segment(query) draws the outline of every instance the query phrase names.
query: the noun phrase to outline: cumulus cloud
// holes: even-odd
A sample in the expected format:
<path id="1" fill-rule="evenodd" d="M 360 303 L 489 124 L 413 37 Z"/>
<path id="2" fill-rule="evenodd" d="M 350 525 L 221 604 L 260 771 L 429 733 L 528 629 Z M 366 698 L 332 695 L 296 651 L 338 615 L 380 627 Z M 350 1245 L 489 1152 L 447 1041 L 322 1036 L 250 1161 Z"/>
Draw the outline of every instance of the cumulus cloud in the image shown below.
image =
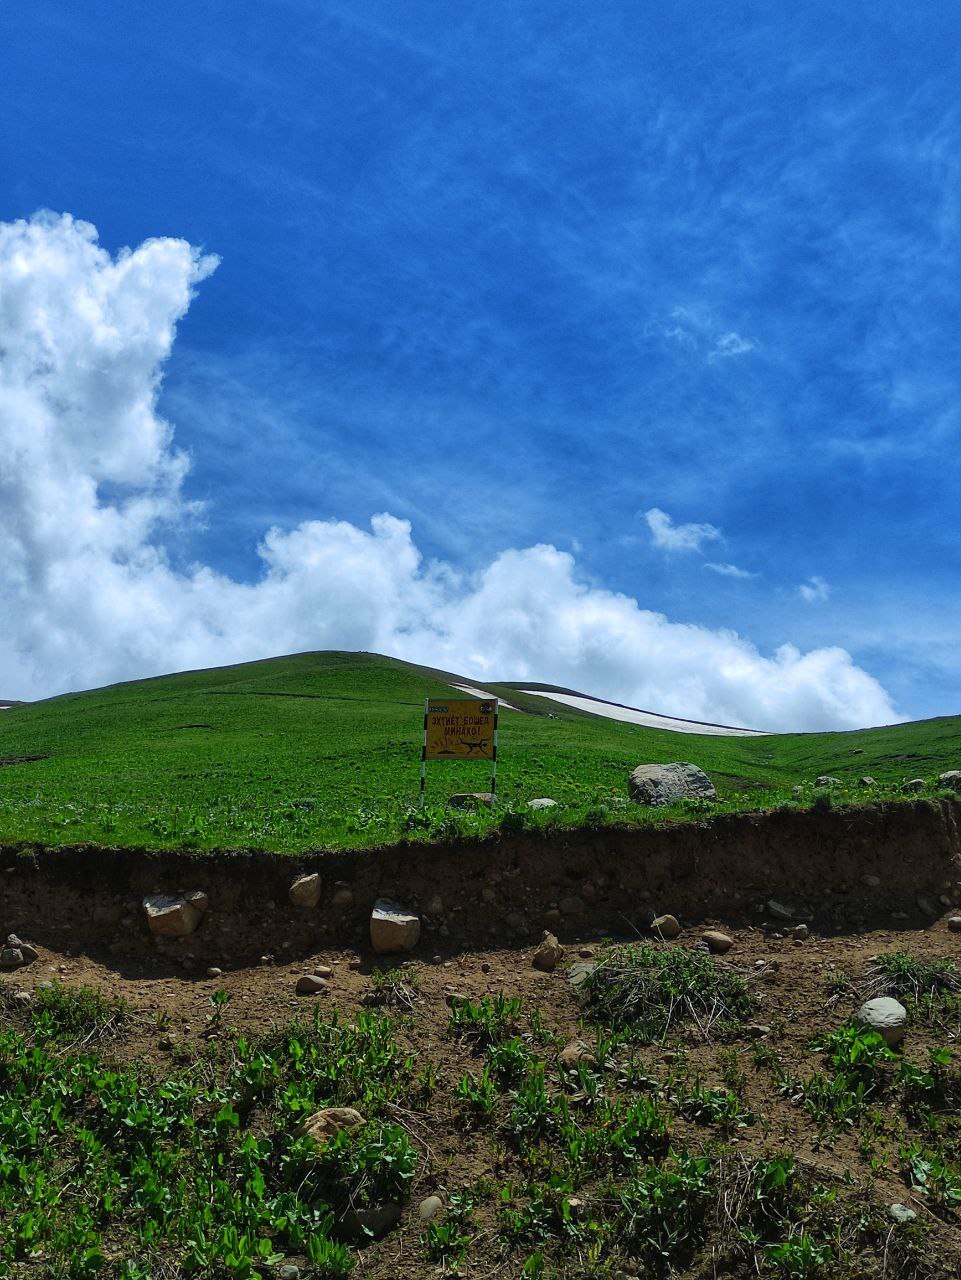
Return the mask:
<path id="1" fill-rule="evenodd" d="M 831 593 L 831 586 L 822 578 L 816 575 L 809 578 L 806 582 L 799 585 L 797 589 L 798 593 L 805 602 L 812 604 L 821 603 L 827 600 Z"/>
<path id="2" fill-rule="evenodd" d="M 739 579 L 750 579 L 757 576 L 757 574 L 730 563 L 706 562 L 703 567 L 719 575 Z"/>
<path id="3" fill-rule="evenodd" d="M 172 429 L 156 412 L 159 377 L 194 289 L 217 264 L 181 240 L 157 238 L 114 258 L 98 245 L 94 228 L 65 216 L 44 215 L 0 227 L 0 684 L 4 697 L 33 697 L 117 680 L 312 648 L 368 649 L 446 667 L 470 676 L 550 680 L 666 713 L 780 729 L 842 728 L 893 720 L 896 715 L 883 688 L 841 649 L 823 648 L 804 654 L 786 644 L 767 657 L 736 633 L 674 623 L 629 598 L 585 583 L 572 556 L 547 544 L 503 551 L 474 576 L 422 560 L 407 522 L 382 513 L 365 530 L 344 522 L 316 520 L 266 531 L 259 549 L 263 570 L 255 582 L 238 582 L 201 565 L 180 571 L 168 558 L 164 540 L 172 528 L 197 517 L 181 492 L 188 461 L 175 448 Z M 671 549 L 692 549 L 721 535 L 711 525 L 677 526 L 655 508 L 647 521 Z"/>
<path id="4" fill-rule="evenodd" d="M 645 511 L 644 516 L 651 533 L 654 545 L 668 552 L 700 551 L 704 543 L 723 539 L 721 531 L 713 525 L 705 523 L 691 523 L 675 525 L 670 515 L 656 507 Z"/>

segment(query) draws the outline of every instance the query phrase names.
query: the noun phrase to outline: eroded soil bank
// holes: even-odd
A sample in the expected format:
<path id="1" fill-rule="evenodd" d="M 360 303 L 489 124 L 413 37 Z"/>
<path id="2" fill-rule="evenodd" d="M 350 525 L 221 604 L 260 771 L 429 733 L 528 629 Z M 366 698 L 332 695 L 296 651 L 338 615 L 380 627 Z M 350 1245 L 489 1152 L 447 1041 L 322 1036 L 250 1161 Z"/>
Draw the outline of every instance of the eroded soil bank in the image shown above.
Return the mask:
<path id="1" fill-rule="evenodd" d="M 191 961 L 243 962 L 268 954 L 307 955 L 324 946 L 351 946 L 364 942 L 371 905 L 380 896 L 392 897 L 421 913 L 424 929 L 421 951 L 435 939 L 446 953 L 500 943 L 527 943 L 549 927 L 562 938 L 601 932 L 623 937 L 643 932 L 653 913 L 669 911 L 692 922 L 723 918 L 735 927 L 759 923 L 771 914 L 765 904 L 772 898 L 788 906 L 796 919 L 810 919 L 824 932 L 890 925 L 920 926 L 961 899 L 961 803 L 945 800 L 821 812 L 792 811 L 732 816 L 662 829 L 564 831 L 547 836 L 501 835 L 474 842 L 440 845 L 406 844 L 359 852 L 290 856 L 257 852 L 191 854 L 137 849 L 0 847 L 0 927 L 47 946 L 106 948 L 117 957 L 164 953 Z M 157 940 L 148 931 L 142 907 L 144 893 L 206 890 L 211 904 L 197 933 L 177 941 Z M 320 904 L 311 910 L 292 908 L 286 895 L 294 875 L 317 870 L 324 880 Z"/>

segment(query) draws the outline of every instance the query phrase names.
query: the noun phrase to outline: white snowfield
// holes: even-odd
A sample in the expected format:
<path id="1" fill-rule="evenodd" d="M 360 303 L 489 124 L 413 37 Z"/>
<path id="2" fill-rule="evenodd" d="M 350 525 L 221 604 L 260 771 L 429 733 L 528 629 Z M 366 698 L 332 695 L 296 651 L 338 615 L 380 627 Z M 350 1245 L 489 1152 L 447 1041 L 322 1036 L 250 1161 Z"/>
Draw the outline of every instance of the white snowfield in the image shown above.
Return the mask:
<path id="1" fill-rule="evenodd" d="M 532 689 L 524 689 L 523 693 L 557 702 L 589 713 L 624 722 L 683 733 L 719 736 L 769 736 L 766 731 L 719 725 L 675 718 L 612 703 L 586 696 Z"/>
<path id="2" fill-rule="evenodd" d="M 495 695 L 486 690 L 481 689 L 462 683 L 458 683 L 451 686 L 462 692 L 474 697 L 482 699 L 495 699 L 497 695 Z M 500 698 L 498 701 L 498 710 L 506 710 L 517 711 L 516 707 Z"/>

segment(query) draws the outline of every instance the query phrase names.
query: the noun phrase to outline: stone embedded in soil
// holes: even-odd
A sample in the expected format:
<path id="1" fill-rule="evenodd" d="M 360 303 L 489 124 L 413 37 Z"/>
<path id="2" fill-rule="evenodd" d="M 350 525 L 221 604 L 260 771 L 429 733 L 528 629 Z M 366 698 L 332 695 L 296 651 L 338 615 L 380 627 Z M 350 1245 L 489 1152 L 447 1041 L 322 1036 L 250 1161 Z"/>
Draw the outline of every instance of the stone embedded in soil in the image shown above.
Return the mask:
<path id="1" fill-rule="evenodd" d="M 540 797 L 532 799 L 528 803 L 528 808 L 532 810 L 544 810 L 552 807 L 556 807 L 557 803 L 554 799 L 547 797 Z"/>
<path id="2" fill-rule="evenodd" d="M 304 974 L 297 980 L 296 987 L 297 994 L 317 994 L 326 990 L 328 986 L 327 979 L 316 973 L 314 974 Z"/>
<path id="3" fill-rule="evenodd" d="M 365 1119 L 359 1111 L 350 1107 L 332 1107 L 322 1109 L 310 1115 L 300 1125 L 301 1135 L 312 1139 L 320 1146 L 324 1146 L 339 1130 L 357 1128 L 365 1123 Z"/>
<path id="4" fill-rule="evenodd" d="M 925 780 L 922 778 L 913 778 L 903 783 L 902 787 L 902 791 L 914 793 L 923 790 L 925 786 Z"/>
<path id="5" fill-rule="evenodd" d="M 143 897 L 143 905 L 149 928 L 154 935 L 161 937 L 184 937 L 193 933 L 203 919 L 203 910 L 183 896 L 155 894 Z"/>
<path id="6" fill-rule="evenodd" d="M 856 1016 L 856 1020 L 862 1025 L 879 1033 L 890 1048 L 898 1044 L 905 1036 L 908 1018 L 907 1010 L 900 1002 L 891 997 L 879 997 L 863 1003 Z"/>
<path id="7" fill-rule="evenodd" d="M 311 909 L 316 907 L 320 901 L 322 884 L 320 875 L 316 873 L 298 875 L 289 886 L 288 897 L 292 906 L 303 909 Z"/>
<path id="8" fill-rule="evenodd" d="M 961 792 L 961 770 L 949 770 L 938 776 L 938 785 L 943 788 Z"/>
<path id="9" fill-rule="evenodd" d="M 585 909 L 585 904 L 581 897 L 573 895 L 564 898 L 559 901 L 558 907 L 562 915 L 579 915 L 584 913 Z"/>
<path id="10" fill-rule="evenodd" d="M 953 932 L 961 932 L 961 916 L 953 916 L 948 919 L 948 928 Z"/>
<path id="11" fill-rule="evenodd" d="M 578 987 L 587 979 L 597 966 L 597 961 L 579 960 L 573 963 L 567 971 L 567 975 L 568 979 L 573 986 Z"/>
<path id="12" fill-rule="evenodd" d="M 723 954 L 730 950 L 733 945 L 733 939 L 728 935 L 720 931 L 712 930 L 708 930 L 702 935 L 702 939 L 707 945 L 711 952 L 719 954 Z"/>
<path id="13" fill-rule="evenodd" d="M 552 972 L 563 956 L 564 950 L 555 935 L 545 931 L 541 942 L 532 958 L 532 963 L 535 968 L 547 972 Z"/>
<path id="14" fill-rule="evenodd" d="M 10 934 L 7 938 L 6 943 L 7 947 L 21 951 L 23 959 L 23 963 L 31 963 L 39 958 L 39 951 L 30 944 L 23 941 L 15 934 Z"/>
<path id="15" fill-rule="evenodd" d="M 213 979 L 220 978 L 223 974 L 223 970 L 219 967 L 215 966 L 211 966 L 206 971 L 206 975 L 208 979 Z"/>
<path id="16" fill-rule="evenodd" d="M 862 787 L 871 787 L 876 786 L 876 779 L 871 776 L 864 776 L 859 779 L 859 785 Z"/>
<path id="17" fill-rule="evenodd" d="M 894 1203 L 889 1206 L 888 1211 L 888 1216 L 895 1222 L 899 1224 L 906 1224 L 915 1221 L 917 1215 L 915 1211 L 900 1203 Z"/>
<path id="18" fill-rule="evenodd" d="M 21 967 L 25 963 L 22 951 L 18 948 L 6 946 L 0 949 L 0 968 L 11 970 Z"/>
<path id="19" fill-rule="evenodd" d="M 676 762 L 667 764 L 641 764 L 630 773 L 628 788 L 631 800 L 636 803 L 651 806 L 666 805 L 680 799 L 698 799 L 717 800 L 717 794 L 714 786 L 707 774 L 697 766 L 688 762 Z"/>
<path id="20" fill-rule="evenodd" d="M 919 893 L 916 897 L 916 903 L 920 911 L 929 916 L 936 916 L 940 914 L 939 906 L 931 897 L 923 893 Z"/>
<path id="21" fill-rule="evenodd" d="M 471 810 L 483 806 L 492 807 L 496 801 L 493 793 L 455 793 L 448 798 L 448 806 L 464 810 Z"/>
<path id="22" fill-rule="evenodd" d="M 879 876 L 872 874 L 866 874 L 861 878 L 863 886 L 870 888 L 879 888 L 882 882 Z"/>
<path id="23" fill-rule="evenodd" d="M 777 919 L 781 921 L 788 921 L 792 919 L 795 913 L 788 907 L 774 899 L 770 899 L 766 904 L 766 908 L 769 913 Z"/>
<path id="24" fill-rule="evenodd" d="M 380 899 L 375 902 L 370 921 L 370 936 L 372 948 L 379 954 L 399 953 L 411 951 L 417 946 L 422 926 L 419 917 L 407 908 L 387 899 Z"/>
<path id="25" fill-rule="evenodd" d="M 654 918 L 651 927 L 656 936 L 668 940 L 672 940 L 678 937 L 681 931 L 680 924 L 676 917 L 670 914 L 664 914 Z"/>
<path id="26" fill-rule="evenodd" d="M 596 1065 L 596 1056 L 588 1045 L 582 1039 L 574 1038 L 562 1049 L 558 1055 L 559 1062 L 568 1067 L 575 1067 L 582 1062 L 586 1065 Z"/>
<path id="27" fill-rule="evenodd" d="M 805 924 L 801 923 L 794 927 L 791 934 L 796 941 L 806 941 L 810 935 L 809 927 Z"/>
<path id="28" fill-rule="evenodd" d="M 836 777 L 828 775 L 821 775 L 815 779 L 815 787 L 822 787 L 841 786 L 841 780 Z"/>
<path id="29" fill-rule="evenodd" d="M 331 899 L 331 903 L 334 907 L 341 908 L 346 908 L 352 906 L 354 902 L 354 897 L 352 889 L 345 883 L 341 882 L 336 885 Z"/>
<path id="30" fill-rule="evenodd" d="M 443 1209 L 444 1203 L 440 1196 L 435 1195 L 431 1195 L 422 1200 L 418 1207 L 418 1216 L 421 1221 L 429 1221 L 436 1217 Z"/>

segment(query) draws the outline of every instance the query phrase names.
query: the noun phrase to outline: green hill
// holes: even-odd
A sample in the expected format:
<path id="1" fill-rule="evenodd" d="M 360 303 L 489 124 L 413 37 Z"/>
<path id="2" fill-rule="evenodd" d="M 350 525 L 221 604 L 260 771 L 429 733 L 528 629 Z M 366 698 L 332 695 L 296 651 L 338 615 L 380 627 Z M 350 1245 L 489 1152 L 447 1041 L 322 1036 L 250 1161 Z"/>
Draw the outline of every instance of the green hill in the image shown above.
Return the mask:
<path id="1" fill-rule="evenodd" d="M 961 766 L 961 717 L 951 717 L 858 732 L 718 738 L 628 725 L 578 711 L 507 685 L 485 685 L 521 709 L 501 715 L 498 796 L 505 805 L 493 814 L 451 814 L 443 803 L 452 792 L 488 790 L 489 765 L 464 762 L 430 764 L 426 812 L 416 814 L 423 697 L 449 694 L 456 676 L 373 654 L 321 652 L 143 680 L 11 707 L 0 714 L 0 841 L 54 844 L 91 842 L 162 847 L 257 847 L 295 851 L 317 847 L 361 847 L 399 838 L 448 836 L 496 825 L 661 820 L 704 813 L 697 804 L 655 814 L 617 808 L 631 768 L 642 761 L 691 760 L 714 778 L 725 808 L 767 807 L 792 801 L 792 786 L 805 785 L 800 803 L 812 802 L 814 777 L 831 773 L 845 784 L 832 796 L 834 804 L 897 794 L 905 779 L 922 776 L 932 792 L 938 772 Z M 527 799 L 547 795 L 564 809 L 522 816 Z M 877 788 L 858 787 L 861 775 L 874 776 Z"/>

